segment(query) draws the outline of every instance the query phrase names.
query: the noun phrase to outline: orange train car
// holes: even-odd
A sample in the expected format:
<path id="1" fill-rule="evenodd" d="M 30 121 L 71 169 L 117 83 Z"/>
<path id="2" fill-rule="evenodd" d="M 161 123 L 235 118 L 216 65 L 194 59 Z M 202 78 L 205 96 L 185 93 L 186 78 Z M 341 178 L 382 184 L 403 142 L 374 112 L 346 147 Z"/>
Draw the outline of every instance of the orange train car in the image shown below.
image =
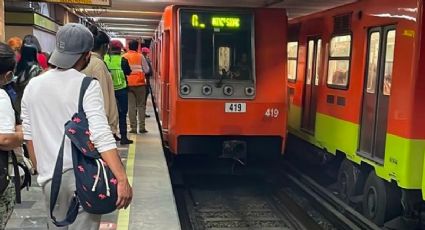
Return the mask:
<path id="1" fill-rule="evenodd" d="M 153 62 L 155 72 L 152 87 L 158 102 L 158 107 L 164 140 L 171 153 L 176 154 L 204 154 L 245 160 L 252 156 L 265 157 L 278 156 L 282 153 L 286 137 L 287 108 L 286 75 L 286 52 L 287 19 L 285 9 L 250 9 L 191 7 L 185 6 L 169 6 L 165 10 L 161 21 L 151 45 Z"/>
<path id="2" fill-rule="evenodd" d="M 360 203 L 364 215 L 380 225 L 399 215 L 403 206 L 405 214 L 414 215 L 425 199 L 425 105 L 425 41 L 424 0 L 363 0 L 351 4 L 291 20 L 289 24 L 288 59 L 288 78 L 290 105 L 288 128 L 291 134 L 306 141 L 323 150 L 330 156 L 324 159 L 341 159 L 337 178 L 341 197 L 348 202 Z"/>

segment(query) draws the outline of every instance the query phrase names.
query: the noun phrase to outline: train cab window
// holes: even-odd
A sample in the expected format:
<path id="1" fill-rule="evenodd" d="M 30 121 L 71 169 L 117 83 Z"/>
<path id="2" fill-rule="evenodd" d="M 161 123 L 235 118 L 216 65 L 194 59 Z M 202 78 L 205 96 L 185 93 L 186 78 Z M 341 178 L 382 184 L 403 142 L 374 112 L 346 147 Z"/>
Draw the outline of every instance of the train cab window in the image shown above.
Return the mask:
<path id="1" fill-rule="evenodd" d="M 288 80 L 293 82 L 296 80 L 297 74 L 297 67 L 298 49 L 298 42 L 289 42 L 287 45 L 288 65 L 287 63 L 288 69 Z"/>
<path id="2" fill-rule="evenodd" d="M 336 36 L 331 39 L 330 46 L 330 53 L 328 61 L 328 72 L 327 83 L 329 87 L 339 88 L 346 89 L 348 85 L 350 65 L 351 45 L 351 35 L 344 35 L 342 36 Z"/>
<path id="3" fill-rule="evenodd" d="M 230 53 L 231 55 L 230 47 L 219 47 L 218 52 L 218 70 L 220 75 L 224 74 L 230 70 L 230 64 L 231 58 Z"/>
<path id="4" fill-rule="evenodd" d="M 252 13 L 243 11 L 237 12 L 230 12 L 207 10 L 203 10 L 181 9 L 180 15 L 180 78 L 189 80 L 193 79 L 200 80 L 234 80 L 253 81 L 255 77 L 253 71 L 254 59 L 253 44 L 253 17 Z"/>
<path id="5" fill-rule="evenodd" d="M 385 95 L 390 95 L 391 93 L 392 74 L 393 70 L 394 55 L 395 39 L 395 30 L 390 30 L 387 32 L 386 39 L 386 48 L 384 76 L 383 93 Z"/>

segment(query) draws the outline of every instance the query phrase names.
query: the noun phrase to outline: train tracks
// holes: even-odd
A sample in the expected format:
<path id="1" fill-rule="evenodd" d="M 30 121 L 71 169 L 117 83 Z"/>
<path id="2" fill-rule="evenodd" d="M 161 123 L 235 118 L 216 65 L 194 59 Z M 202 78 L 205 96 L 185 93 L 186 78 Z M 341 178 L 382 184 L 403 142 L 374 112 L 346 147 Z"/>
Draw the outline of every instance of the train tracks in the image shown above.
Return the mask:
<path id="1" fill-rule="evenodd" d="M 237 230 L 256 229 L 274 230 L 279 229 L 298 229 L 303 230 L 314 229 L 337 230 L 344 229 L 363 229 L 370 230 L 380 229 L 341 201 L 334 197 L 331 193 L 291 166 L 285 164 L 275 169 L 263 169 L 263 173 L 253 173 L 248 170 L 238 174 L 218 173 L 213 169 L 209 172 L 193 172 L 187 171 L 181 172 L 181 182 L 174 186 L 174 191 L 179 212 L 182 229 L 193 230 L 215 229 L 219 230 L 233 229 Z"/>
<path id="2" fill-rule="evenodd" d="M 320 228 L 299 206 L 288 197 L 275 191 L 273 187 L 262 178 L 247 176 L 224 175 L 206 176 L 189 176 L 185 175 L 185 182 L 186 188 L 175 188 L 176 200 L 180 209 L 185 209 L 184 215 L 180 217 L 185 219 L 183 229 L 258 229 L 272 230 L 279 229 L 316 229 Z"/>
<path id="3" fill-rule="evenodd" d="M 296 168 L 285 162 L 282 167 L 286 170 L 281 170 L 281 175 L 289 181 L 301 191 L 305 194 L 318 211 L 319 211 L 330 220 L 337 229 L 369 230 L 381 230 L 379 227 L 356 211 L 351 207 L 332 194 L 330 191 L 323 187 Z"/>

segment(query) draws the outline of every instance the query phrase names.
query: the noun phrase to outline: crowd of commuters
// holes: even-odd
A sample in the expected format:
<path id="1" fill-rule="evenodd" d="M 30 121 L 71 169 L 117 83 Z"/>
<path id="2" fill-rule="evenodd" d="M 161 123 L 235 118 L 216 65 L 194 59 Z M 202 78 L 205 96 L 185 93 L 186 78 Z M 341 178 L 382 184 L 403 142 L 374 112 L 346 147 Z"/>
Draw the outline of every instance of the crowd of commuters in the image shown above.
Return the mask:
<path id="1" fill-rule="evenodd" d="M 100 154 L 102 159 L 117 179 L 117 209 L 126 208 L 132 200 L 132 190 L 119 157 L 116 141 L 119 141 L 121 145 L 132 144 L 127 134 L 127 115 L 130 121 L 130 133 L 147 133 L 145 123 L 149 78 L 152 74 L 148 48 L 143 48 L 138 52 L 141 44 L 134 39 L 128 43 L 128 52 L 124 52 L 124 45 L 116 40 L 111 40 L 107 34 L 94 26 L 87 28 L 79 24 L 71 23 L 61 27 L 56 36 L 56 47 L 50 56 L 42 51 L 40 44 L 35 36 L 29 34 L 22 39 L 15 37 L 10 38 L 6 44 L 0 42 L 0 229 L 4 229 L 19 193 L 18 189 L 14 189 L 17 180 L 5 170 L 20 148 L 25 147 L 27 155 L 38 174 L 37 181 L 42 188 L 46 203 L 46 211 L 50 217 L 49 207 L 53 173 L 59 148 L 63 144 L 63 157 L 62 182 L 54 213 L 59 220 L 65 218 L 77 183 L 75 179 L 71 142 L 68 138 L 63 138 L 65 124 L 77 110 L 81 83 L 86 76 L 94 78 L 84 95 L 82 105 L 88 121 L 91 141 Z M 99 229 L 100 215 L 89 214 L 83 210 L 78 213 L 76 220 L 65 229 Z M 48 229 L 64 229 L 55 226 L 48 220 Z"/>

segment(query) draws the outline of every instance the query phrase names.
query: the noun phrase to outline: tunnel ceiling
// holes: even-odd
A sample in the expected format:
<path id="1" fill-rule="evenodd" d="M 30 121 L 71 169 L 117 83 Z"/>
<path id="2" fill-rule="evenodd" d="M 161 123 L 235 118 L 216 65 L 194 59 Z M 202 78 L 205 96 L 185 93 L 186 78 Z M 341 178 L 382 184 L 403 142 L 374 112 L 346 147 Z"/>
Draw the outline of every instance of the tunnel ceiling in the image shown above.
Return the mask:
<path id="1" fill-rule="evenodd" d="M 74 8 L 78 13 L 90 17 L 112 34 L 122 37 L 151 37 L 161 18 L 162 13 L 165 7 L 172 4 L 177 5 L 208 6 L 243 7 L 263 7 L 286 8 L 288 13 L 288 18 L 293 18 L 345 4 L 353 2 L 356 0 L 170 0 L 112 0 L 112 7 L 107 9 L 79 8 Z"/>

